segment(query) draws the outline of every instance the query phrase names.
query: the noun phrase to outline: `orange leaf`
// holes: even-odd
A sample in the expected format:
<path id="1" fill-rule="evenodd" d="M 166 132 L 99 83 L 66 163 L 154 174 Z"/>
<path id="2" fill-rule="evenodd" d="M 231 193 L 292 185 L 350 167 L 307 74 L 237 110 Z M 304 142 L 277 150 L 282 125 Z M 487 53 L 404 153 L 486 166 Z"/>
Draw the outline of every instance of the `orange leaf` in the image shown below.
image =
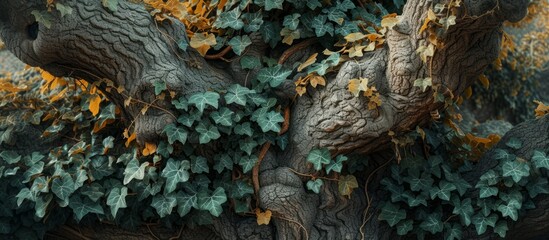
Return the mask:
<path id="1" fill-rule="evenodd" d="M 99 112 L 101 100 L 101 97 L 98 95 L 94 95 L 90 98 L 89 103 L 89 109 L 93 116 L 96 116 Z"/>
<path id="2" fill-rule="evenodd" d="M 325 86 L 326 84 L 326 83 L 325 79 L 321 76 L 315 74 L 311 77 L 310 81 L 311 87 L 312 85 L 315 89 L 317 85 Z"/>
<path id="3" fill-rule="evenodd" d="M 489 88 L 490 83 L 488 78 L 483 74 L 479 76 L 479 79 L 484 87 L 487 89 Z"/>
<path id="4" fill-rule="evenodd" d="M 546 105 L 540 101 L 537 101 L 536 99 L 535 103 L 538 104 L 537 108 L 535 110 L 535 114 L 537 118 L 542 117 L 548 114 L 549 114 L 549 106 Z"/>
<path id="5" fill-rule="evenodd" d="M 157 148 L 156 144 L 152 143 L 145 143 L 145 147 L 142 151 L 143 156 L 148 156 L 155 153 Z"/>
<path id="6" fill-rule="evenodd" d="M 473 91 L 472 93 L 472 89 L 473 88 L 469 87 L 465 90 L 465 95 L 466 99 L 469 99 L 472 95 Z"/>
<path id="7" fill-rule="evenodd" d="M 270 210 L 265 210 L 267 211 L 263 212 L 259 209 L 256 209 L 255 212 L 257 219 L 257 224 L 260 225 L 267 225 L 269 224 L 271 219 L 272 213 Z"/>
<path id="8" fill-rule="evenodd" d="M 125 145 L 127 147 L 129 147 L 130 143 L 136 139 L 136 134 L 135 132 L 133 133 L 128 137 L 126 142 Z"/>
<path id="9" fill-rule="evenodd" d="M 316 58 L 318 54 L 319 53 L 315 53 L 309 57 L 306 61 L 299 65 L 297 71 L 300 72 L 305 68 L 312 64 L 316 62 Z"/>

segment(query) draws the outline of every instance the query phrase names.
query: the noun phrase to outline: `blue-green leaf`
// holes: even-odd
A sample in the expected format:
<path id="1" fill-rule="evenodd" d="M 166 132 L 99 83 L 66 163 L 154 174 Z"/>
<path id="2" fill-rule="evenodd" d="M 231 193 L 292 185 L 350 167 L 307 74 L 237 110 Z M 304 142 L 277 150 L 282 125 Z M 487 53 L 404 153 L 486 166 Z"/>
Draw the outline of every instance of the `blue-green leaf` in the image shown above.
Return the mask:
<path id="1" fill-rule="evenodd" d="M 0 153 L 0 157 L 2 157 L 6 163 L 10 164 L 14 164 L 20 161 L 21 160 L 21 156 L 15 152 L 13 151 L 3 151 Z"/>
<path id="2" fill-rule="evenodd" d="M 511 148 L 519 150 L 522 146 L 522 142 L 517 138 L 512 138 L 506 143 L 506 147 L 507 146 Z"/>
<path id="3" fill-rule="evenodd" d="M 242 54 L 246 48 L 252 44 L 252 42 L 249 36 L 248 35 L 245 35 L 241 36 L 236 36 L 231 39 L 228 43 L 232 48 L 234 52 L 238 55 L 242 55 Z"/>
<path id="4" fill-rule="evenodd" d="M 269 11 L 273 9 L 281 9 L 282 11 L 282 2 L 283 4 L 284 0 L 265 0 L 265 10 L 268 11 Z"/>
<path id="5" fill-rule="evenodd" d="M 225 107 L 223 107 L 219 109 L 219 111 L 212 112 L 210 116 L 214 121 L 217 124 L 224 126 L 232 126 L 233 124 L 232 119 L 234 112 Z"/>
<path id="6" fill-rule="evenodd" d="M 471 217 L 474 212 L 474 210 L 471 204 L 471 199 L 467 198 L 462 201 L 458 198 L 453 198 L 452 200 L 454 207 L 454 208 L 452 213 L 460 216 L 461 221 L 465 226 L 469 226 L 471 223 Z"/>
<path id="7" fill-rule="evenodd" d="M 261 62 L 260 61 L 257 57 L 251 56 L 242 56 L 240 59 L 241 68 L 245 70 L 248 69 L 253 69 L 257 68 L 261 66 Z M 241 105 L 243 105 L 242 103 Z"/>
<path id="8" fill-rule="evenodd" d="M 199 134 L 199 142 L 200 144 L 204 144 L 208 143 L 212 140 L 215 140 L 221 137 L 217 127 L 213 126 L 212 125 L 208 126 L 202 122 L 198 124 L 198 125 L 195 129 Z"/>
<path id="9" fill-rule="evenodd" d="M 506 234 L 507 231 L 509 230 L 507 225 L 507 221 L 503 220 L 499 220 L 494 228 L 494 232 L 498 234 L 501 238 L 505 238 Z"/>
<path id="10" fill-rule="evenodd" d="M 118 0 L 101 0 L 104 7 L 109 9 L 110 11 L 115 12 L 117 11 L 118 4 Z"/>
<path id="11" fill-rule="evenodd" d="M 165 82 L 161 80 L 158 80 L 153 83 L 155 91 L 155 95 L 159 96 L 162 92 L 163 91 L 167 89 L 167 86 Z"/>
<path id="12" fill-rule="evenodd" d="M 206 193 L 199 193 L 198 200 L 198 204 L 200 209 L 202 210 L 206 210 L 210 212 L 210 214 L 216 217 L 220 216 L 223 210 L 222 205 L 224 203 L 228 200 L 226 196 L 225 191 L 222 187 L 218 187 L 212 194 L 213 195 L 209 195 Z"/>
<path id="13" fill-rule="evenodd" d="M 201 93 L 197 93 L 193 95 L 189 98 L 189 104 L 192 104 L 196 106 L 198 110 L 202 113 L 206 107 L 206 105 L 213 106 L 216 110 L 218 107 L 218 102 L 220 97 L 219 93 L 207 91 L 209 92 Z"/>
<path id="14" fill-rule="evenodd" d="M 251 155 L 254 148 L 258 146 L 259 144 L 251 138 L 246 138 L 245 140 L 241 140 L 239 143 L 240 149 L 241 150 L 245 152 L 249 155 Z"/>
<path id="15" fill-rule="evenodd" d="M 317 194 L 319 194 L 320 190 L 321 186 L 322 188 L 323 183 L 322 179 L 318 179 L 314 180 L 309 180 L 306 185 L 308 189 L 316 193 Z"/>
<path id="16" fill-rule="evenodd" d="M 190 165 L 189 160 L 177 161 L 171 158 L 167 161 L 166 165 L 161 174 L 161 176 L 166 178 L 166 184 L 164 189 L 164 193 L 167 194 L 173 192 L 176 188 L 178 183 L 188 181 L 190 174 L 188 171 L 190 169 Z"/>
<path id="17" fill-rule="evenodd" d="M 441 199 L 446 201 L 450 200 L 451 192 L 452 191 L 456 189 L 455 185 L 451 183 L 444 180 L 443 180 L 439 182 L 439 187 L 432 187 L 430 191 L 429 191 L 431 199 L 435 199 L 435 195 L 436 196 Z"/>
<path id="18" fill-rule="evenodd" d="M 486 198 L 492 196 L 497 196 L 498 192 L 498 188 L 496 187 L 481 187 L 479 193 L 479 198 Z"/>
<path id="19" fill-rule="evenodd" d="M 199 157 L 191 158 L 191 171 L 194 173 L 209 173 L 209 169 L 207 161 L 207 159 L 201 156 L 197 156 Z"/>
<path id="20" fill-rule="evenodd" d="M 157 212 L 161 218 L 165 217 L 171 214 L 171 213 L 173 209 L 177 204 L 177 202 L 176 197 L 172 194 L 168 194 L 167 196 L 163 195 L 157 195 L 153 197 L 151 205 Z"/>
<path id="21" fill-rule="evenodd" d="M 479 213 L 472 218 L 472 222 L 475 226 L 477 234 L 480 235 L 485 233 L 487 229 L 488 226 L 495 227 L 496 222 L 498 218 L 497 214 L 492 214 L 487 217 L 486 217 L 482 214 Z"/>
<path id="22" fill-rule="evenodd" d="M 230 104 L 235 103 L 239 105 L 244 106 L 246 105 L 246 99 L 247 95 L 251 93 L 255 93 L 256 92 L 240 85 L 236 84 L 230 86 L 228 90 L 226 95 L 224 97 L 226 101 L 227 104 Z M 243 58 L 246 57 L 245 55 Z"/>
<path id="23" fill-rule="evenodd" d="M 549 159 L 544 152 L 539 151 L 535 150 L 532 157 L 532 162 L 534 163 L 535 167 L 539 169 L 544 168 L 549 170 Z"/>
<path id="24" fill-rule="evenodd" d="M 313 164 L 314 169 L 318 171 L 321 170 L 323 165 L 325 164 L 329 164 L 331 160 L 331 156 L 329 150 L 326 148 L 322 148 L 318 149 L 314 149 L 310 151 L 307 157 L 307 161 Z"/>
<path id="25" fill-rule="evenodd" d="M 75 190 L 75 185 L 73 180 L 71 176 L 67 174 L 65 175 L 64 175 L 60 178 L 55 178 L 52 182 L 52 186 L 51 188 L 53 193 L 62 200 L 64 201 L 68 201 L 69 197 Z"/>
<path id="26" fill-rule="evenodd" d="M 183 96 L 176 100 L 172 100 L 172 103 L 176 109 L 187 111 L 188 111 L 188 100 L 184 97 Z"/>
<path id="27" fill-rule="evenodd" d="M 427 218 L 420 224 L 420 228 L 431 233 L 431 234 L 435 234 L 439 232 L 442 232 L 443 228 L 443 223 L 442 223 L 440 214 L 439 214 L 435 212 L 427 216 Z"/>
<path id="28" fill-rule="evenodd" d="M 195 191 L 193 194 L 189 194 L 185 192 L 181 191 L 179 191 L 176 196 L 178 208 L 178 212 L 180 216 L 181 217 L 182 217 L 188 214 L 192 208 L 198 209 L 198 198 Z"/>
<path id="29" fill-rule="evenodd" d="M 224 169 L 232 170 L 233 168 L 233 161 L 229 155 L 227 154 L 222 154 L 220 155 L 216 155 L 214 158 L 215 162 L 214 169 L 219 173 L 223 172 Z"/>
<path id="30" fill-rule="evenodd" d="M 250 122 L 244 122 L 243 124 L 239 124 L 235 126 L 234 130 L 235 134 L 242 135 L 253 136 L 253 130 L 252 130 Z"/>
<path id="31" fill-rule="evenodd" d="M 400 222 L 397 226 L 397 234 L 401 236 L 403 236 L 407 234 L 411 231 L 413 230 L 413 220 L 409 220 L 411 219 Z"/>
<path id="32" fill-rule="evenodd" d="M 530 168 L 528 164 L 522 162 L 516 161 L 508 161 L 503 164 L 502 169 L 504 178 L 505 177 L 512 177 L 513 181 L 517 183 L 524 177 L 526 177 L 530 175 Z"/>
<path id="33" fill-rule="evenodd" d="M 75 215 L 76 220 L 79 222 L 83 217 L 89 213 L 104 214 L 104 211 L 99 202 L 94 202 L 88 199 L 89 198 L 84 198 L 84 200 L 79 196 L 76 195 L 72 197 L 71 196 L 69 206 L 73 211 Z"/>
<path id="34" fill-rule="evenodd" d="M 497 207 L 497 210 L 501 212 L 503 217 L 507 217 L 508 216 L 515 221 L 518 219 L 518 210 L 514 204 L 510 203 L 506 204 L 502 204 Z"/>
<path id="35" fill-rule="evenodd" d="M 406 211 L 402 209 L 397 205 L 390 203 L 386 203 L 382 209 L 380 214 L 379 216 L 379 220 L 383 220 L 387 222 L 392 228 L 394 226 L 402 220 L 406 219 Z"/>
<path id="36" fill-rule="evenodd" d="M 244 25 L 244 23 L 240 17 L 241 13 L 240 9 L 238 8 L 233 8 L 235 9 L 228 11 L 220 13 L 213 25 L 214 27 L 219 28 L 229 28 L 229 27 L 236 30 L 241 30 Z"/>
<path id="37" fill-rule="evenodd" d="M 123 184 L 126 185 L 133 179 L 140 180 L 144 179 L 145 173 L 145 168 L 148 166 L 148 162 L 143 162 L 140 166 L 138 161 L 137 158 L 133 158 L 128 164 L 125 169 L 124 172 L 124 177 Z"/>
<path id="38" fill-rule="evenodd" d="M 284 68 L 282 65 L 277 65 L 273 67 L 263 68 L 259 71 L 257 76 L 257 80 L 262 83 L 267 83 L 273 88 L 277 87 L 284 82 L 291 73 L 292 71 Z"/>
<path id="39" fill-rule="evenodd" d="M 246 173 L 250 171 L 254 167 L 257 162 L 258 159 L 257 156 L 253 155 L 249 156 L 245 156 L 241 157 L 239 162 L 237 163 L 242 166 L 243 170 L 243 173 Z"/>
<path id="40" fill-rule="evenodd" d="M 43 170 L 44 166 L 44 162 L 43 161 L 39 161 L 41 162 L 36 163 L 26 171 L 25 172 L 23 175 L 23 179 L 22 183 L 26 183 L 30 181 L 32 177 L 38 174 L 41 174 Z"/>
<path id="41" fill-rule="evenodd" d="M 285 16 L 283 22 L 283 26 L 291 30 L 296 30 L 299 24 L 299 19 L 301 15 L 302 14 L 296 13 L 292 14 L 290 14 Z"/>
<path id="42" fill-rule="evenodd" d="M 331 161 L 330 164 L 326 165 L 325 169 L 327 174 L 330 174 L 331 170 L 332 171 L 340 173 L 343 167 L 343 162 L 347 161 L 348 159 L 346 156 L 342 155 L 338 155 L 335 161 Z"/>
<path id="43" fill-rule="evenodd" d="M 254 190 L 251 184 L 245 181 L 239 180 L 238 180 L 233 183 L 235 184 L 231 184 L 231 189 L 230 194 L 229 192 L 231 198 L 242 198 L 246 196 L 246 195 L 253 194 L 254 192 Z"/>
<path id="44" fill-rule="evenodd" d="M 268 131 L 279 132 L 281 129 L 279 124 L 284 122 L 284 119 L 280 113 L 274 111 L 270 111 L 265 114 L 261 115 L 257 120 L 258 125 L 260 126 L 263 132 L 270 132 Z"/>
<path id="45" fill-rule="evenodd" d="M 127 187 L 117 188 L 119 187 L 116 187 L 112 188 L 107 198 L 107 205 L 110 206 L 112 216 L 115 217 L 117 213 L 120 208 L 126 208 L 127 206 L 125 198 L 128 194 L 127 193 L 128 189 Z"/>

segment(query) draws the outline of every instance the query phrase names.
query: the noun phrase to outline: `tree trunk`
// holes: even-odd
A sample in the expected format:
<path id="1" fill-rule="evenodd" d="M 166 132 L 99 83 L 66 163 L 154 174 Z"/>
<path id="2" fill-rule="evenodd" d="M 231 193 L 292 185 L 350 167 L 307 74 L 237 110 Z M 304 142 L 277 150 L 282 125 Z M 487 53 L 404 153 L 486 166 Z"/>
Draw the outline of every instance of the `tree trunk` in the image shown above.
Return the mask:
<path id="1" fill-rule="evenodd" d="M 414 80 L 430 77 L 438 92 L 451 99 L 462 94 L 498 56 L 502 35 L 501 27 L 504 21 L 517 21 L 526 15 L 528 0 L 467 0 L 462 3 L 455 26 L 450 27 L 442 39 L 443 47 L 437 49 L 431 61 L 424 62 L 415 50 L 429 42 L 427 34 L 419 31 L 432 4 L 445 1 L 409 0 L 406 4 L 399 23 L 387 32 L 386 45 L 356 61 L 349 61 L 343 64 L 337 73 L 330 76 L 326 87 L 299 98 L 292 107 L 288 149 L 284 151 L 270 150 L 261 164 L 259 202 L 261 207 L 274 211 L 274 224 L 257 228 L 254 221 L 225 212 L 208 230 L 183 229 L 184 232 L 141 229 L 140 233 L 131 233 L 106 225 L 94 230 L 87 229 L 78 234 L 69 226 L 57 232 L 74 232 L 66 238 L 86 236 L 91 239 L 153 239 L 155 230 L 160 238 L 194 236 L 198 239 L 208 238 L 204 232 L 212 232 L 211 238 L 234 239 L 388 239 L 397 236 L 385 223 L 376 220 L 380 201 L 386 194 L 379 183 L 391 158 L 389 133 L 403 134 L 429 122 L 432 112 L 444 108 L 444 103 L 435 101 L 433 93 L 414 86 Z M 144 116 L 140 114 L 142 106 L 134 105 L 125 108 L 124 103 L 129 97 L 149 103 L 155 99 L 153 82 L 164 81 L 179 97 L 212 89 L 224 89 L 232 83 L 239 83 L 239 70 L 224 63 L 205 61 L 195 50 L 179 51 L 176 42 L 182 35 L 186 40 L 184 26 L 176 21 L 156 23 L 140 2 L 120 1 L 117 11 L 112 12 L 102 6 L 101 1 L 84 1 L 68 0 L 63 3 L 73 8 L 73 13 L 63 17 L 57 16 L 49 29 L 42 23 L 36 23 L 30 11 L 46 9 L 42 0 L 24 1 L 7 0 L 0 3 L 0 35 L 9 50 L 25 63 L 42 68 L 56 75 L 82 78 L 103 88 L 112 83 L 124 89 L 124 93 L 108 92 L 109 99 L 123 109 L 129 122 L 135 121 L 139 142 L 157 139 L 166 125 L 175 120 L 171 114 L 151 108 Z M 366 184 L 365 194 L 353 193 L 349 199 L 339 195 L 336 182 L 327 182 L 319 195 L 307 192 L 304 187 L 304 179 L 293 171 L 305 174 L 313 173 L 314 169 L 305 161 L 310 149 L 326 146 L 333 154 L 374 154 L 373 161 L 360 179 Z M 549 136 L 534 132 L 548 132 L 548 117 L 516 126 L 508 136 L 536 136 L 540 139 L 524 139 L 527 144 L 517 154 L 530 155 L 532 149 L 544 149 L 548 147 Z M 366 98 L 355 98 L 347 89 L 349 78 L 366 77 L 380 92 L 382 104 L 377 110 L 368 110 Z M 535 210 L 511 229 L 512 236 L 532 236 L 546 232 L 543 228 L 523 227 L 547 219 L 549 215 Z M 494 166 L 489 154 L 479 163 L 477 172 L 466 178 L 475 179 Z M 169 108 L 171 100 L 168 96 L 164 101 L 156 102 L 159 107 Z M 260 54 L 265 47 L 258 43 L 249 54 Z M 539 199 L 538 208 L 549 203 L 546 199 Z M 36 34 L 31 31 L 35 26 L 39 27 Z"/>

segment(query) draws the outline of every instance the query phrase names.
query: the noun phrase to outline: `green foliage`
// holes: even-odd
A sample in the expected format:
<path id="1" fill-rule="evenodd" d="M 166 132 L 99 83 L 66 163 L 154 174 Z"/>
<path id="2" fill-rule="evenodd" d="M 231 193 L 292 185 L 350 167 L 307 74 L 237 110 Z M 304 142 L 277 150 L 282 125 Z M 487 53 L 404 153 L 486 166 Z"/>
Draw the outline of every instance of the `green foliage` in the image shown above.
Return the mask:
<path id="1" fill-rule="evenodd" d="M 468 161 L 462 162 L 459 155 L 448 155 L 447 142 L 439 143 L 428 159 L 417 156 L 403 159 L 401 165 L 391 167 L 391 174 L 381 181 L 389 195 L 379 214 L 379 219 L 387 222 L 391 227 L 396 226 L 396 232 L 400 235 L 416 234 L 418 238 L 423 238 L 428 235 L 438 238 L 452 239 L 461 239 L 463 230 L 468 227 L 475 229 L 476 233 L 480 235 L 485 233 L 496 234 L 501 237 L 505 237 L 510 221 L 517 221 L 524 210 L 532 204 L 531 199 L 542 194 L 548 194 L 549 190 L 546 152 L 537 150 L 533 152 L 531 159 L 527 160 L 518 157 L 510 153 L 522 147 L 522 143 L 519 139 L 513 138 L 504 143 L 504 148 L 493 149 L 486 155 L 491 157 L 498 162 L 497 166 L 485 172 L 479 179 L 469 182 L 463 180 L 462 175 L 473 169 Z M 426 140 L 432 144 L 430 135 L 433 132 L 427 131 Z M 442 141 L 448 141 L 453 138 L 448 138 Z"/>

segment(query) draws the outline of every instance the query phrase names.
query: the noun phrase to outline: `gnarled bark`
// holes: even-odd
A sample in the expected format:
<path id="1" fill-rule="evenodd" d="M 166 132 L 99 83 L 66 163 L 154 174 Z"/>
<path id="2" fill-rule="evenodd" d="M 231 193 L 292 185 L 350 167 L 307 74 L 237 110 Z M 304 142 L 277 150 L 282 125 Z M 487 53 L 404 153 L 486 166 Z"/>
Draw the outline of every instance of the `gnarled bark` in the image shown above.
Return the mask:
<path id="1" fill-rule="evenodd" d="M 443 108 L 443 103 L 436 103 L 431 92 L 413 86 L 414 80 L 432 76 L 433 83 L 445 86 L 445 96 L 459 96 L 497 56 L 502 35 L 501 24 L 505 21 L 519 21 L 526 13 L 527 0 L 465 0 L 457 18 L 457 24 L 451 27 L 443 39 L 444 47 L 437 49 L 431 64 L 423 62 L 415 52 L 428 35 L 418 33 L 429 9 L 435 3 L 447 1 L 408 0 L 398 24 L 387 32 L 386 46 L 371 53 L 356 61 L 346 62 L 330 79 L 326 88 L 313 92 L 308 96 L 299 98 L 292 108 L 289 149 L 283 152 L 271 151 L 262 164 L 261 174 L 260 205 L 274 211 L 278 217 L 274 219 L 276 237 L 283 239 L 359 239 L 363 220 L 362 210 L 366 208 L 373 214 L 378 207 L 376 201 L 367 201 L 363 195 L 355 194 L 349 199 L 338 196 L 336 183 L 327 183 L 319 195 L 306 192 L 302 179 L 292 171 L 309 173 L 313 171 L 304 160 L 307 154 L 313 147 L 327 147 L 334 154 L 356 153 L 369 154 L 388 148 L 390 142 L 389 131 L 403 133 L 429 121 L 431 111 Z M 240 82 L 237 66 L 221 70 L 203 59 L 192 48 L 185 52 L 178 50 L 176 40 L 186 39 L 183 25 L 177 22 L 156 23 L 142 4 L 121 0 L 117 11 L 112 12 L 103 7 L 99 1 L 84 1 L 68 0 L 62 2 L 75 10 L 72 14 L 56 17 L 50 29 L 36 22 L 31 14 L 32 10 L 44 10 L 44 1 L 36 0 L 24 2 L 9 0 L 0 2 L 0 35 L 9 50 L 25 62 L 33 66 L 38 66 L 56 75 L 79 77 L 91 82 L 109 80 L 124 88 L 126 94 L 108 93 L 111 100 L 125 110 L 128 118 L 135 121 L 139 140 L 143 141 L 156 138 L 166 124 L 175 121 L 170 113 L 151 108 L 145 116 L 140 116 L 141 105 L 133 104 L 125 108 L 123 104 L 128 97 L 145 102 L 152 102 L 155 97 L 153 83 L 164 80 L 169 89 L 183 95 L 214 89 L 222 89 L 232 83 Z M 378 110 L 367 110 L 367 99 L 353 97 L 347 90 L 348 80 L 359 76 L 368 78 L 381 94 L 382 104 Z M 387 230 L 387 226 L 370 219 L 363 230 L 367 239 L 385 239 L 394 234 Z M 222 224 L 224 217 L 212 228 L 222 237 L 228 239 L 239 238 L 238 228 Z M 369 198 L 378 199 L 377 182 L 374 178 L 370 183 Z M 170 109 L 169 99 L 155 103 L 162 108 Z M 259 46 L 250 54 L 260 54 L 263 47 Z"/>

